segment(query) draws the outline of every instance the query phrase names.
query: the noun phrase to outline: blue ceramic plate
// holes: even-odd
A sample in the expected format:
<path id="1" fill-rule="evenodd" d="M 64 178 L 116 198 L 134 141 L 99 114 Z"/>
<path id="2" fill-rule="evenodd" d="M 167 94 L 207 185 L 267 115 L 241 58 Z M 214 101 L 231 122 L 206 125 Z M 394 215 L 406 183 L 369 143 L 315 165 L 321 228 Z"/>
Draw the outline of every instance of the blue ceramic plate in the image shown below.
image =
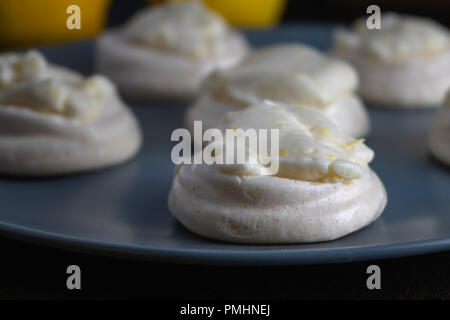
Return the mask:
<path id="1" fill-rule="evenodd" d="M 55 245 L 69 249 L 80 249 L 167 262 L 233 265 L 276 265 L 343 262 L 413 255 L 450 249 L 450 170 L 429 158 L 425 138 L 433 111 L 400 111 L 371 108 L 372 133 L 366 143 L 376 151 L 376 157 L 372 166 L 386 185 L 389 198 L 387 207 L 381 218 L 365 229 L 333 242 L 302 245 L 259 246 L 230 244 L 201 238 L 187 231 L 170 216 L 167 207 L 167 196 L 171 186 L 173 167 L 170 160 L 170 133 L 181 126 L 185 104 L 154 102 L 150 106 L 131 104 L 144 130 L 145 144 L 139 156 L 124 165 L 96 172 L 52 179 L 28 179 L 0 178 L 0 230 L 2 234 L 36 243 Z M 331 26 L 310 24 L 289 26 L 270 31 L 248 32 L 249 39 L 256 46 L 285 41 L 302 41 L 325 50 L 329 42 Z M 92 72 L 93 43 L 80 43 L 48 48 L 43 50 L 52 62 L 66 65 L 87 74 Z"/>

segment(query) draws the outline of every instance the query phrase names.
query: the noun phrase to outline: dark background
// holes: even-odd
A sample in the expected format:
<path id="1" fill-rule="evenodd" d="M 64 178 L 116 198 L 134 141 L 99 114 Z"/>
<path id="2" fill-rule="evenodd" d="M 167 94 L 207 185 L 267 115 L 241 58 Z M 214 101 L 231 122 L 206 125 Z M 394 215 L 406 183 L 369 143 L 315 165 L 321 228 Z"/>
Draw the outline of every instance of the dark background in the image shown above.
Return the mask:
<path id="1" fill-rule="evenodd" d="M 391 11 L 429 17 L 438 21 L 441 23 L 450 27 L 450 0 L 386 0 L 382 1 L 360 0 L 289 0 L 282 21 L 286 23 L 300 21 L 327 21 L 348 23 L 352 21 L 356 18 L 366 14 L 366 8 L 372 4 L 380 5 L 382 12 Z M 109 26 L 119 25 L 126 21 L 130 16 L 140 8 L 147 5 L 146 0 L 114 0 L 110 10 L 108 22 Z"/>
<path id="2" fill-rule="evenodd" d="M 450 299 L 450 252 L 406 258 L 341 264 L 280 267 L 209 267 L 155 263 L 104 257 L 91 254 L 83 254 L 32 245 L 0 238 L 1 265 L 0 270 L 0 299 L 174 299 L 194 303 L 198 300 L 237 299 L 404 299 Z M 81 290 L 70 291 L 66 287 L 66 268 L 74 263 L 81 268 Z M 368 290 L 366 286 L 366 268 L 372 264 L 377 264 L 381 269 L 381 290 Z"/>

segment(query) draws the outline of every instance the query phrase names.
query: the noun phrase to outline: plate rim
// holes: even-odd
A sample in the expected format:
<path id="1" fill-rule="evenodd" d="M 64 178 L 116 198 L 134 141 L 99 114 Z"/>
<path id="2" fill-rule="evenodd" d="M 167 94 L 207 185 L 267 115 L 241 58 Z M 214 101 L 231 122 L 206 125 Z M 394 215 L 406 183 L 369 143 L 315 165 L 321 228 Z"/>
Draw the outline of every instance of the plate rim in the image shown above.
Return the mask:
<path id="1" fill-rule="evenodd" d="M 382 259 L 398 258 L 416 255 L 441 252 L 450 250 L 450 237 L 388 244 L 348 248 L 333 248 L 307 249 L 303 253 L 301 248 L 289 250 L 264 251 L 244 250 L 235 251 L 231 249 L 220 250 L 210 249 L 167 249 L 138 245 L 134 246 L 100 240 L 68 235 L 41 230 L 0 221 L 0 235 L 12 239 L 35 244 L 33 240 L 39 240 L 38 244 L 59 249 L 64 249 L 84 253 L 97 254 L 122 258 L 131 258 L 160 263 L 170 263 L 190 265 L 227 266 L 286 266 L 359 262 Z M 322 254 L 327 250 L 329 254 Z"/>

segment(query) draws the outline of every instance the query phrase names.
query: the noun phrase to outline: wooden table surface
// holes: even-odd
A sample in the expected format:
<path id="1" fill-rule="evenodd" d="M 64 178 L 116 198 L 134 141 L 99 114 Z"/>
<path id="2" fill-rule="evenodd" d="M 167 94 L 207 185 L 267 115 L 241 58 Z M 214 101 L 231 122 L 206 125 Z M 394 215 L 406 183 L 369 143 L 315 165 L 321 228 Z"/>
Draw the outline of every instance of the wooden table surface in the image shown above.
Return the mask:
<path id="1" fill-rule="evenodd" d="M 67 251 L 30 244 L 4 238 L 0 238 L 0 251 L 2 255 L 0 270 L 0 299 L 101 299 L 105 298 L 176 299 L 191 301 L 201 299 L 385 299 L 450 299 L 450 252 L 440 253 L 406 258 L 342 264 L 287 267 L 212 267 L 164 264 L 141 261 L 121 259 Z M 66 287 L 66 267 L 73 264 L 81 267 L 81 290 L 70 291 Z M 381 267 L 381 290 L 368 290 L 366 286 L 366 268 L 373 263 Z"/>

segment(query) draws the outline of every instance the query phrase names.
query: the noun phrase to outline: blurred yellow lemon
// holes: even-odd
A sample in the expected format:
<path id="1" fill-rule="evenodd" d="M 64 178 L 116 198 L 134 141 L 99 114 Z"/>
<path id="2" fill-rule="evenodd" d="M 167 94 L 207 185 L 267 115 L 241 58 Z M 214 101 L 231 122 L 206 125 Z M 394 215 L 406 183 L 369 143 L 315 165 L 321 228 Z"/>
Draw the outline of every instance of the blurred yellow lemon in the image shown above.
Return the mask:
<path id="1" fill-rule="evenodd" d="M 4 48 L 9 47 L 19 47 L 66 41 L 92 37 L 99 33 L 104 27 L 110 0 L 11 0 L 0 0 L 0 46 Z M 80 9 L 80 23 L 81 29 L 75 29 L 69 30 L 66 25 L 66 21 L 72 14 L 65 12 L 70 5 L 77 5 Z"/>
<path id="2" fill-rule="evenodd" d="M 283 12 L 287 1 L 285 0 L 202 0 L 206 5 L 212 9 L 218 12 L 227 19 L 227 21 L 235 25 L 247 27 L 267 27 L 272 26 L 278 23 Z M 169 1 L 187 1 L 185 0 L 150 0 L 151 3 L 157 4 Z"/>

